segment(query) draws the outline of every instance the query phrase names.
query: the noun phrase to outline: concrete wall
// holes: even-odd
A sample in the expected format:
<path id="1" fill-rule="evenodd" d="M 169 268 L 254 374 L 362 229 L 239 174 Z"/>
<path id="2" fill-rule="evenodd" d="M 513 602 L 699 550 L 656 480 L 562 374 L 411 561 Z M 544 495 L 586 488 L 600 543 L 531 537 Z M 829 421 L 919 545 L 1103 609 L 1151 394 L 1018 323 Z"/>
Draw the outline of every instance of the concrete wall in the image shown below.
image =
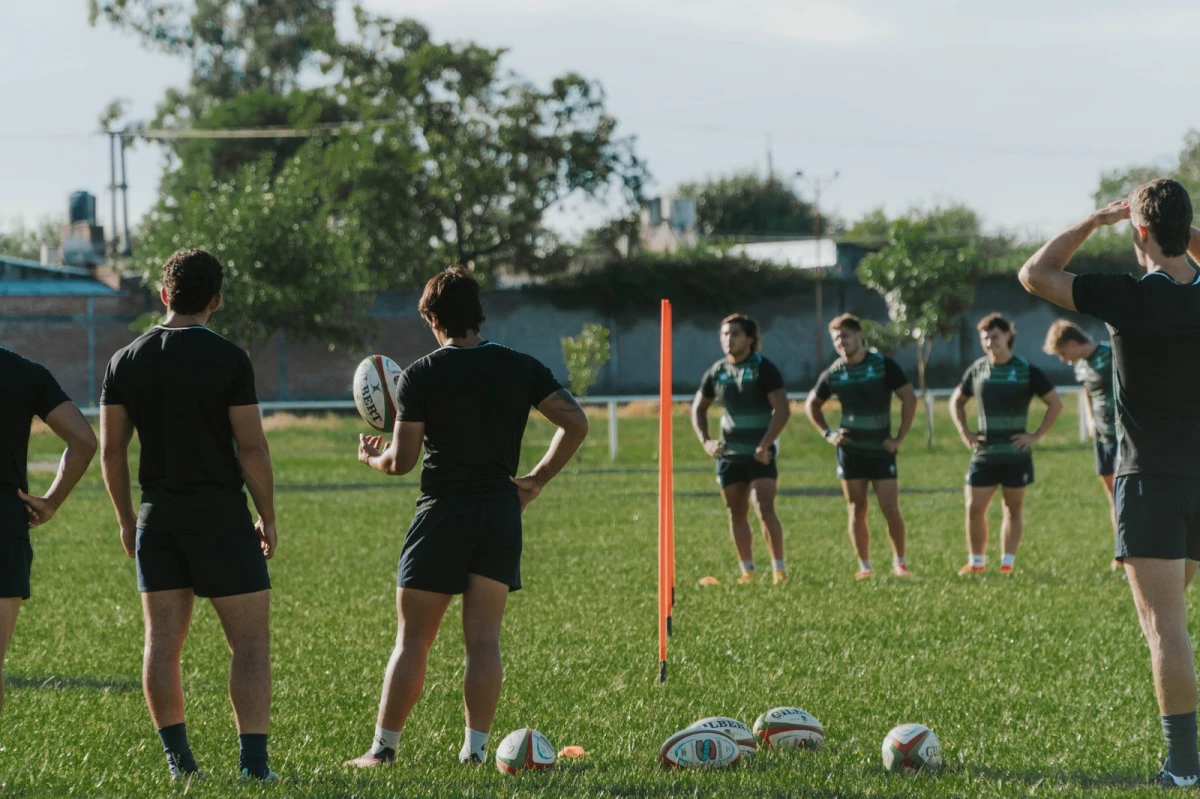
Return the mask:
<path id="1" fill-rule="evenodd" d="M 63 297 L 46 298 L 0 297 L 0 345 L 48 365 L 70 395 L 82 404 L 98 400 L 104 368 L 110 355 L 134 337 L 128 324 L 148 307 L 142 294 L 93 299 L 90 321 L 87 298 Z M 517 290 L 487 293 L 484 336 L 542 359 L 565 382 L 560 338 L 577 333 L 586 322 L 597 322 L 610 328 L 613 357 L 592 394 L 656 393 L 658 374 L 658 298 L 647 298 L 644 317 L 616 320 L 585 310 L 560 308 Z M 357 362 L 369 352 L 383 352 L 405 366 L 437 346 L 416 311 L 417 292 L 390 292 L 377 297 L 371 311 L 373 329 L 369 346 L 360 351 L 331 351 L 321 343 L 286 340 L 281 334 L 253 354 L 261 400 L 344 399 L 350 397 L 350 380 Z M 823 314 L 818 326 L 812 293 L 782 298 L 766 298 L 747 307 L 729 309 L 756 315 L 764 328 L 764 353 L 780 367 L 790 390 L 807 390 L 834 355 L 824 330 L 828 320 L 845 311 L 884 321 L 887 311 L 881 298 L 855 282 L 827 281 L 823 285 Z M 990 279 L 979 287 L 976 304 L 964 320 L 962 332 L 949 341 L 934 344 L 929 376 L 931 386 L 952 386 L 967 366 L 981 355 L 973 323 L 985 314 L 998 309 L 1014 320 L 1018 331 L 1017 351 L 1047 371 L 1057 384 L 1072 383 L 1071 371 L 1040 349 L 1047 326 L 1061 314 L 1055 308 L 1026 294 L 1013 278 Z M 686 308 L 676 306 L 674 333 L 675 390 L 693 392 L 700 376 L 721 355 L 716 333 L 720 315 L 691 316 Z M 908 347 L 897 358 L 915 380 L 915 351 Z M 1105 338 L 1103 326 L 1089 319 L 1078 319 L 1094 336 Z M 817 333 L 822 337 L 823 358 L 817 360 Z M 89 330 L 94 361 L 89 362 Z"/>

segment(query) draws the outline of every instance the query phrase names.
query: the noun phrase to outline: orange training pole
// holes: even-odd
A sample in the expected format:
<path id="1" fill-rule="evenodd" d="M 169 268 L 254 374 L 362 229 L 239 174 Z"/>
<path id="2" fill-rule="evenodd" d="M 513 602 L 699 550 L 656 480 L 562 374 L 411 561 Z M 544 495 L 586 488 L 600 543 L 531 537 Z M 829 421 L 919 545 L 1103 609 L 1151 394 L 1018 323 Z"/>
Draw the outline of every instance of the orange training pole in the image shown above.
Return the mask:
<path id="1" fill-rule="evenodd" d="M 670 441 L 669 436 L 670 388 L 667 367 L 669 305 L 664 299 L 662 305 L 662 325 L 660 335 L 660 421 L 659 428 L 658 583 L 659 681 L 665 683 L 667 674 L 666 665 L 668 626 L 668 618 L 670 611 L 670 574 L 668 560 L 668 525 L 669 461 Z"/>
<path id="2" fill-rule="evenodd" d="M 668 412 L 666 414 L 666 503 L 667 559 L 669 599 L 667 627 L 669 636 L 673 631 L 673 610 L 676 592 L 674 511 L 673 492 L 673 405 L 672 400 L 673 390 L 673 312 L 670 300 L 664 300 L 664 365 L 665 392 Z"/>

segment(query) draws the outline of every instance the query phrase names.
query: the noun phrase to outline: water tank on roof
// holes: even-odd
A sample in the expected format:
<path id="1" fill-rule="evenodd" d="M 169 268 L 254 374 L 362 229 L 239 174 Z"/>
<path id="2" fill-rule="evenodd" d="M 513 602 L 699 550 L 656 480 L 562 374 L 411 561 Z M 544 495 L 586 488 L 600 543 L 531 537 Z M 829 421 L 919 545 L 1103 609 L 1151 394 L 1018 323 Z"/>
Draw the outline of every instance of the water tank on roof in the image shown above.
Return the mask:
<path id="1" fill-rule="evenodd" d="M 689 230 L 695 227 L 697 219 L 697 208 L 695 199 L 681 198 L 671 200 L 670 217 L 670 223 L 672 228 L 680 231 Z"/>
<path id="2" fill-rule="evenodd" d="M 95 225 L 96 219 L 96 200 L 95 196 L 85 191 L 77 191 L 70 194 L 68 218 L 70 223 L 81 222 L 86 222 L 90 225 Z"/>

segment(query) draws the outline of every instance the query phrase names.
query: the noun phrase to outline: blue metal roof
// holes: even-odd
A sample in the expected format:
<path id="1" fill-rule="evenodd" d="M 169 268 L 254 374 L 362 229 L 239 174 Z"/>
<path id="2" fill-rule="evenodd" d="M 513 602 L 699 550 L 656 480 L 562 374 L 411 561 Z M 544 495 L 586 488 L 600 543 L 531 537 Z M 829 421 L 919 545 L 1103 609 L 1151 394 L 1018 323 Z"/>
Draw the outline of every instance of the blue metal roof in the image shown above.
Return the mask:
<path id="1" fill-rule="evenodd" d="M 0 296 L 20 296 L 27 297 L 50 296 L 114 296 L 120 293 L 95 280 L 56 279 L 58 280 L 0 280 Z"/>
<path id="2" fill-rule="evenodd" d="M 64 275 L 82 278 L 92 278 L 91 274 L 88 270 L 74 267 L 62 266 L 51 266 L 27 259 L 4 255 L 0 254 L 0 264 L 9 265 L 23 269 L 55 276 Z"/>

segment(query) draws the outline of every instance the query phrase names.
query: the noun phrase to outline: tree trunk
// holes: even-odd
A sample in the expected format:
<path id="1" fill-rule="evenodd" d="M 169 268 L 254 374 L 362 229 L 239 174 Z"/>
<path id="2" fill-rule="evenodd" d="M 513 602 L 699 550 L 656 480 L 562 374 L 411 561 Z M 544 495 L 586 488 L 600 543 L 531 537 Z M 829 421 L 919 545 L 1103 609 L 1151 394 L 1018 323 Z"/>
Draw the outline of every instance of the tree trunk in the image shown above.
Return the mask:
<path id="1" fill-rule="evenodd" d="M 926 337 L 922 336 L 918 343 L 918 379 L 922 402 L 925 408 L 927 424 L 927 448 L 932 450 L 934 443 L 934 417 L 932 405 L 930 401 L 926 379 L 926 368 L 931 352 L 931 344 Z"/>

